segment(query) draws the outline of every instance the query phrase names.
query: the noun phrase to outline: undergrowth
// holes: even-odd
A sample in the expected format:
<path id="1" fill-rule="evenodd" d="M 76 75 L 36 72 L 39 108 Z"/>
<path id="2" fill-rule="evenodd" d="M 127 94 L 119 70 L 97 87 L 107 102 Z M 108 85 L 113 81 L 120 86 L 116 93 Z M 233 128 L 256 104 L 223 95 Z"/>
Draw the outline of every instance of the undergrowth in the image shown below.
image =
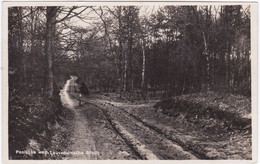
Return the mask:
<path id="1" fill-rule="evenodd" d="M 64 111 L 61 103 L 59 97 L 58 93 L 56 93 L 55 97 L 51 100 L 47 98 L 40 94 L 36 94 L 34 95 L 30 94 L 26 95 L 14 89 L 9 89 L 9 106 L 8 110 L 9 136 L 9 158 L 12 159 L 29 159 L 27 158 L 39 159 L 42 157 L 36 154 L 32 155 L 21 154 L 17 154 L 16 151 L 25 151 L 32 150 L 37 151 L 44 150 L 50 147 L 52 134 L 52 130 L 55 124 L 60 121 L 60 117 Z"/>

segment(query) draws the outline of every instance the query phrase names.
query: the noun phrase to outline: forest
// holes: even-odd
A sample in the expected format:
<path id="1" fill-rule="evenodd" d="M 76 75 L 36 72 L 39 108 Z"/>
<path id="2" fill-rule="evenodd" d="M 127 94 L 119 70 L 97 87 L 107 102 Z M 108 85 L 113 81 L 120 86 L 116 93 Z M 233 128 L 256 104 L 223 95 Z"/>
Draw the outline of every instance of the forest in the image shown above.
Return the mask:
<path id="1" fill-rule="evenodd" d="M 158 153 L 154 155 L 161 159 L 186 159 L 185 153 L 191 153 L 188 158 L 209 159 L 251 159 L 251 60 L 251 35 L 250 26 L 251 20 L 250 5 L 160 5 L 80 6 L 20 6 L 8 7 L 8 43 L 9 125 L 9 154 L 12 159 L 26 159 L 30 157 L 19 156 L 15 151 L 27 149 L 36 142 L 41 144 L 40 148 L 33 147 L 33 150 L 42 150 L 55 145 L 53 137 L 59 135 L 62 130 L 54 129 L 65 124 L 63 120 L 72 121 L 66 126 L 75 125 L 70 132 L 65 132 L 58 143 L 63 147 L 71 142 L 65 140 L 74 134 L 85 135 L 80 132 L 78 124 L 84 126 L 86 121 L 94 126 L 98 125 L 93 118 L 106 118 L 110 124 L 113 134 L 118 133 L 127 145 L 134 145 L 140 141 L 129 144 L 128 132 L 134 135 L 139 130 L 126 129 L 130 125 L 141 124 L 150 130 L 154 130 L 157 136 L 153 136 L 154 132 L 149 133 L 160 146 L 160 138 L 167 142 L 178 143 L 184 150 L 184 156 L 163 155 L 151 145 L 150 149 Z M 234 134 L 239 144 L 246 149 L 233 149 L 239 152 L 241 156 L 230 155 L 229 146 L 223 154 L 211 155 L 216 148 L 209 150 L 210 144 L 197 146 L 197 143 L 211 142 L 220 147 L 219 141 L 224 141 L 232 145 L 233 141 L 229 138 Z M 186 142 L 184 133 L 181 139 L 168 137 L 165 130 L 159 130 L 167 126 L 182 131 L 186 128 L 190 135 L 195 135 L 198 142 Z M 114 100 L 123 103 L 146 103 L 142 109 L 134 106 L 122 110 Z M 113 141 L 107 141 L 109 137 L 98 140 L 98 136 L 107 136 L 99 133 L 105 130 L 93 131 L 96 142 L 109 143 Z M 143 152 L 126 158 L 149 159 L 150 155 L 142 156 Z M 79 95 L 79 85 L 84 86 L 87 93 L 86 97 Z M 111 104 L 109 109 L 99 102 L 108 102 L 104 96 L 108 96 Z M 155 127 L 154 120 L 162 121 L 163 127 Z M 144 137 L 138 139 L 149 146 L 152 141 L 146 141 Z M 139 152 L 138 148 L 130 146 L 134 153 Z M 129 121 L 129 125 L 125 126 L 125 122 L 121 122 L 123 118 Z M 176 119 L 168 121 L 169 125 L 163 120 L 169 120 L 168 116 Z M 74 86 L 74 93 L 67 89 Z M 107 151 L 103 145 L 99 151 Z M 151 102 L 155 103 L 161 101 L 151 108 Z M 113 158 L 100 155 L 102 159 Z M 34 154 L 33 158 L 44 158 Z M 151 117 L 152 123 L 145 122 Z M 171 152 L 172 147 L 163 153 Z M 81 107 L 76 107 L 78 100 Z M 204 136 L 209 137 L 205 139 L 199 137 Z M 117 95 L 115 100 L 112 95 Z M 90 106 L 91 102 L 96 107 Z M 114 124 L 113 120 L 119 121 Z"/>
<path id="2" fill-rule="evenodd" d="M 54 85 L 59 85 L 65 75 L 76 74 L 91 89 L 103 92 L 140 92 L 145 98 L 149 93 L 158 94 L 165 97 L 204 91 L 220 91 L 250 96 L 251 85 L 250 62 L 250 6 L 218 6 L 123 6 L 108 6 L 38 7 L 15 7 L 9 8 L 9 67 L 17 71 L 14 78 L 10 80 L 10 87 L 20 87 L 36 94 L 44 93 L 52 98 Z"/>

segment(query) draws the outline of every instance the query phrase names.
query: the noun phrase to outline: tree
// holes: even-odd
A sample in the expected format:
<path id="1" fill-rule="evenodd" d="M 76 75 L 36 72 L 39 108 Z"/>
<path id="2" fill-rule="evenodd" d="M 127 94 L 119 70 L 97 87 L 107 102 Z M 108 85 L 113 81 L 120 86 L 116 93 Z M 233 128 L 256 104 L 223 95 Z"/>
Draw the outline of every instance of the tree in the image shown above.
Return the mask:
<path id="1" fill-rule="evenodd" d="M 141 27 L 140 35 L 142 36 L 140 36 L 142 51 L 142 72 L 141 77 L 142 75 L 141 80 L 142 78 L 141 83 L 141 87 L 143 91 L 146 91 L 146 46 L 148 38 L 149 32 L 149 22 L 148 18 L 144 16 L 141 20 L 140 23 L 141 25 L 140 29 Z"/>
<path id="2" fill-rule="evenodd" d="M 134 88 L 133 69 L 133 50 L 134 38 L 136 33 L 139 29 L 138 24 L 139 26 L 138 14 L 139 10 L 138 7 L 131 6 L 127 6 L 123 8 L 124 18 L 123 16 L 124 20 L 125 32 L 127 40 L 127 51 L 125 54 L 125 58 L 124 77 L 124 91 L 133 90 Z"/>
<path id="3" fill-rule="evenodd" d="M 66 11 L 66 8 L 58 7 L 47 7 L 46 12 L 46 41 L 45 48 L 46 52 L 45 57 L 46 66 L 45 64 L 46 70 L 46 76 L 45 87 L 44 87 L 47 97 L 51 98 L 53 97 L 54 89 L 54 82 L 53 69 L 53 65 L 54 51 L 55 53 L 54 46 L 55 32 L 56 28 L 56 24 L 80 15 L 80 14 L 88 8 L 83 6 L 83 8 L 83 9 L 78 12 L 75 12 L 76 9 L 82 8 L 82 7 L 77 7 L 73 6 Z M 66 15 L 58 20 L 57 21 L 58 13 L 62 13 L 63 11 L 67 14 Z"/>
<path id="4" fill-rule="evenodd" d="M 46 95 L 50 98 L 52 98 L 54 90 L 54 85 L 53 68 L 53 63 L 54 49 L 53 45 L 54 43 L 55 29 L 55 25 L 57 14 L 58 7 L 47 7 L 46 16 L 46 52 L 45 56 L 46 62 L 46 76 L 47 78 L 45 88 Z"/>
<path id="5" fill-rule="evenodd" d="M 118 89 L 121 91 L 123 90 L 123 86 L 125 88 L 124 78 L 123 69 L 124 64 L 123 61 L 124 52 L 123 45 L 124 44 L 123 41 L 124 40 L 123 37 L 124 32 L 123 25 L 123 13 L 122 6 L 117 6 L 113 8 L 115 9 L 110 9 L 108 6 L 107 8 L 112 15 L 115 20 L 116 20 L 114 30 L 115 35 L 117 36 L 114 38 L 118 40 L 118 51 L 116 52 L 117 54 L 117 62 L 118 75 L 120 88 Z"/>

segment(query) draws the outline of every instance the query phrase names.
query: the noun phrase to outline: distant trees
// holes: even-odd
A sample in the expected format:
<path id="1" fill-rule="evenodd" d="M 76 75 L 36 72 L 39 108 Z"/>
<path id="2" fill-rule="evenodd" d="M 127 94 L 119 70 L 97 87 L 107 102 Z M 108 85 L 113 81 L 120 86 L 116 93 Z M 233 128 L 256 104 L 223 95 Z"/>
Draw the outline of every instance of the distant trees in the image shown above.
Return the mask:
<path id="1" fill-rule="evenodd" d="M 162 76 L 152 73 L 150 75 L 151 80 L 160 77 L 164 82 L 159 82 L 161 90 L 166 87 L 166 92 L 171 95 L 194 92 L 204 90 L 210 90 L 225 91 L 235 93 L 240 93 L 250 95 L 250 75 L 241 77 L 240 82 L 236 81 L 241 84 L 246 82 L 247 89 L 233 83 L 238 72 L 234 72 L 234 70 L 239 70 L 236 66 L 243 61 L 238 62 L 242 54 L 235 50 L 238 45 L 233 41 L 239 40 L 240 37 L 249 39 L 250 27 L 250 23 L 249 13 L 243 13 L 242 6 L 190 6 L 184 7 L 166 6 L 155 14 L 153 20 L 153 28 L 155 32 L 155 39 L 159 40 L 153 44 L 153 51 L 157 53 L 158 48 L 162 55 L 158 54 L 155 57 L 157 61 L 158 67 L 153 69 L 160 70 L 166 74 Z M 250 41 L 244 43 L 247 48 L 247 53 L 244 53 L 244 57 L 243 63 L 250 63 L 249 55 L 250 57 Z M 239 33 L 240 30 L 248 32 L 245 33 Z M 160 63 L 159 65 L 160 60 L 165 60 Z M 248 66 L 247 70 L 251 70 Z M 163 85 L 168 86 L 163 88 Z M 153 70 L 152 66 L 150 69 Z"/>

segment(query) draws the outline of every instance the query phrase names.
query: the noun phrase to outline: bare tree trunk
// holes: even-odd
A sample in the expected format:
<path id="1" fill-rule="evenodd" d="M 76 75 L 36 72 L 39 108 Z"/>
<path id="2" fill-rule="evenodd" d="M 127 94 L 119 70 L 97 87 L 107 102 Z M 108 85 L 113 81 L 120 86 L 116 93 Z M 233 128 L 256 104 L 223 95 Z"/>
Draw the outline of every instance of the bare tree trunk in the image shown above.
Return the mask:
<path id="1" fill-rule="evenodd" d="M 231 61 L 230 57 L 231 53 L 231 48 L 230 43 L 228 43 L 227 48 L 228 48 L 227 51 L 226 55 L 227 59 L 226 64 L 226 74 L 227 86 L 229 90 L 230 92 L 231 90 L 231 70 L 232 72 L 231 67 Z"/>
<path id="2" fill-rule="evenodd" d="M 142 54 L 143 56 L 142 60 L 143 58 L 142 69 L 142 80 L 141 84 L 142 90 L 145 90 L 146 89 L 145 84 L 145 72 L 146 66 L 146 62 L 145 58 L 146 60 L 145 47 L 145 40 L 143 37 L 142 42 Z"/>
<path id="3" fill-rule="evenodd" d="M 23 40 L 24 38 L 22 28 L 23 30 L 22 15 L 22 7 L 18 7 L 17 10 L 18 8 L 17 16 L 18 14 L 18 18 L 17 22 L 18 21 L 19 30 L 18 47 L 19 47 L 18 50 L 19 50 L 18 54 L 20 55 L 21 59 L 22 69 L 22 73 L 21 78 L 22 82 L 25 82 L 27 71 L 26 70 L 26 61 L 25 57 L 23 53 Z"/>
<path id="4" fill-rule="evenodd" d="M 45 44 L 46 52 L 45 57 L 46 61 L 46 65 L 47 81 L 45 88 L 45 92 L 49 99 L 53 97 L 54 88 L 54 84 L 53 67 L 53 48 L 55 29 L 55 24 L 57 11 L 57 7 L 47 7 L 46 20 L 47 18 L 46 27 L 46 46 Z"/>
<path id="5" fill-rule="evenodd" d="M 211 90 L 210 89 L 210 65 L 209 60 L 210 56 L 208 48 L 208 42 L 207 38 L 208 34 L 206 35 L 203 28 L 202 28 L 198 13 L 198 12 L 194 7 L 192 8 L 194 12 L 196 15 L 197 22 L 201 32 L 203 39 L 204 48 L 204 52 L 206 59 L 206 83 L 207 91 Z M 207 22 L 209 21 L 208 18 L 208 7 L 206 7 L 207 21 Z M 210 9 L 211 11 L 211 6 Z"/>
<path id="6" fill-rule="evenodd" d="M 130 86 L 132 91 L 134 89 L 133 80 L 133 64 L 132 66 L 133 54 L 132 50 L 133 42 L 133 38 L 132 25 L 133 27 L 132 23 L 133 19 L 132 21 L 132 7 L 129 7 L 128 10 L 127 20 L 128 30 L 128 56 L 129 72 L 129 80 L 131 85 Z"/>
<path id="7" fill-rule="evenodd" d="M 33 7 L 31 7 L 30 10 L 31 14 L 32 12 L 31 17 L 31 48 L 30 46 L 31 50 L 31 55 L 29 61 L 31 62 L 32 66 L 34 62 L 33 57 L 35 54 L 34 55 L 35 51 L 35 32 L 34 32 L 36 24 L 33 12 Z"/>
<path id="8" fill-rule="evenodd" d="M 205 34 L 202 30 L 204 45 L 204 51 L 206 58 L 206 70 L 207 84 L 207 91 L 211 90 L 210 89 L 210 70 L 209 55 L 208 46 Z"/>
<path id="9" fill-rule="evenodd" d="M 121 16 L 122 12 L 121 14 L 122 9 L 121 11 L 121 6 L 119 6 L 118 9 L 118 15 L 119 31 L 119 38 L 118 36 L 119 42 L 119 52 L 120 50 L 119 54 L 120 52 L 119 57 L 119 72 L 120 84 L 121 82 L 120 86 L 120 90 L 122 89 L 121 87 L 123 83 L 124 79 L 123 81 L 124 78 L 122 72 L 123 72 L 122 69 L 122 64 L 123 52 L 122 33 L 122 22 L 121 18 L 122 20 Z"/>
<path id="10" fill-rule="evenodd" d="M 128 55 L 125 51 L 124 56 L 124 76 L 123 80 L 124 78 L 123 82 L 124 80 L 123 91 L 126 92 L 127 88 L 127 76 L 128 62 Z"/>

